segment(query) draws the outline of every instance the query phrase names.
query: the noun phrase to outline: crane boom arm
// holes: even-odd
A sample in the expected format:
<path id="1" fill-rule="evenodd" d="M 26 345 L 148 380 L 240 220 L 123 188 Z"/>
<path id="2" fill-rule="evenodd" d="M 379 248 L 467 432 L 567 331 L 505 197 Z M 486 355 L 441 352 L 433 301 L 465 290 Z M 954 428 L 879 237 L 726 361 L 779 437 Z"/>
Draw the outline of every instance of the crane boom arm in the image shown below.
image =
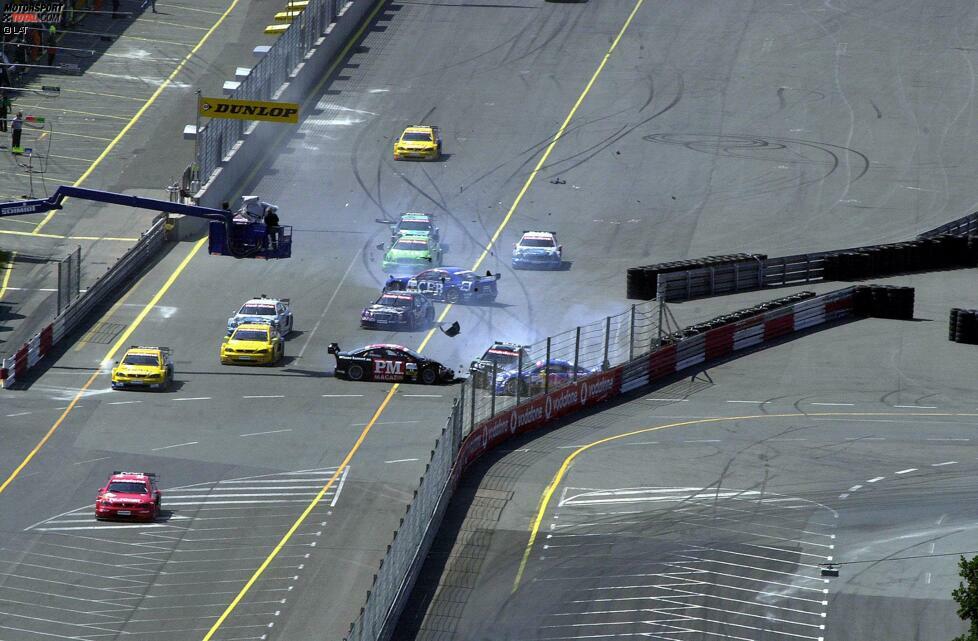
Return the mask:
<path id="1" fill-rule="evenodd" d="M 40 199 L 6 202 L 0 203 L 0 218 L 12 216 L 35 214 L 62 208 L 62 203 L 65 198 L 74 198 L 152 210 L 224 222 L 230 222 L 233 216 L 232 212 L 223 210 L 156 199 L 72 186 L 59 186 L 53 195 L 46 199 Z"/>

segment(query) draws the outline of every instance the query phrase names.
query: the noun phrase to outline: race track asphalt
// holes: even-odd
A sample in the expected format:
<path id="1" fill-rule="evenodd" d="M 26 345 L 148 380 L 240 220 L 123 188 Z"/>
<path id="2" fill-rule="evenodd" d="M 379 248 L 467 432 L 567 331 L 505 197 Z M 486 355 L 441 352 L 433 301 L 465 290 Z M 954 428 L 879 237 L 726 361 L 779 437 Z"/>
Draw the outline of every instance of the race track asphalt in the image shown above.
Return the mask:
<path id="1" fill-rule="evenodd" d="M 532 340 L 624 309 L 624 267 L 685 256 L 747 250 L 776 253 L 901 238 L 969 211 L 968 109 L 972 101 L 967 6 L 904 2 L 840 9 L 817 2 L 782 7 L 739 2 L 693 6 L 685 2 L 644 3 L 542 168 L 528 187 L 528 179 L 636 5 L 620 1 L 563 4 L 513 0 L 490 3 L 389 3 L 346 64 L 304 112 L 304 122 L 260 165 L 246 190 L 280 206 L 282 222 L 296 228 L 293 259 L 274 262 L 230 260 L 179 244 L 26 391 L 5 399 L 0 466 L 12 471 L 78 395 L 47 444 L 0 496 L 2 634 L 5 639 L 135 633 L 141 638 L 201 639 L 220 621 L 213 638 L 341 638 L 357 611 L 446 417 L 456 388 L 402 386 L 384 406 L 390 386 L 333 380 L 326 345 L 395 341 L 417 348 L 426 335 L 361 331 L 357 315 L 383 282 L 378 245 L 388 230 L 373 220 L 411 210 L 430 210 L 441 220 L 449 264 L 472 266 L 505 219 L 498 246 L 478 267 L 503 272 L 498 303 L 490 307 L 453 307 L 446 316 L 463 327 L 455 340 L 434 332 L 424 352 L 455 368 L 471 360 L 491 339 Z M 216 352 L 230 310 L 257 293 L 290 297 L 297 323 L 282 368 L 248 369 L 219 366 Z M 157 471 L 167 492 L 167 519 L 146 529 L 93 523 L 86 508 L 107 471 L 125 468 Z M 124 344 L 164 344 L 175 350 L 177 384 L 170 394 L 110 393 L 105 372 L 83 389 L 109 350 L 142 317 Z M 558 230 L 570 268 L 556 273 L 515 273 L 507 267 L 508 249 L 522 229 Z M 441 126 L 447 157 L 436 163 L 393 163 L 392 137 L 418 120 Z M 250 578 L 295 523 L 296 527 L 275 558 L 253 582 Z M 300 524 L 296 518 L 328 482 L 330 489 Z M 338 467 L 356 446 L 348 471 Z M 190 256 L 180 277 L 169 277 Z"/>

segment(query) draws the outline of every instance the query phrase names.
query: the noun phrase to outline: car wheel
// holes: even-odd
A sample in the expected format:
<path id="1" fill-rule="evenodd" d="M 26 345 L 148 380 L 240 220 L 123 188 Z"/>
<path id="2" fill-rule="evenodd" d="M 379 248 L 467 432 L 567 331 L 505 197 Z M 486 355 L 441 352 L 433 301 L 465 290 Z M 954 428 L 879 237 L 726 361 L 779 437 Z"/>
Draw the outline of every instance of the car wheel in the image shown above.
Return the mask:
<path id="1" fill-rule="evenodd" d="M 458 302 L 460 297 L 460 292 L 456 289 L 452 288 L 447 290 L 445 294 L 445 299 L 447 303 L 453 304 Z"/>
<path id="2" fill-rule="evenodd" d="M 526 383 L 516 379 L 512 379 L 506 383 L 506 393 L 512 396 L 516 396 L 518 389 L 520 398 L 526 398 L 528 395 L 528 387 Z"/>
<path id="3" fill-rule="evenodd" d="M 434 366 L 426 366 L 420 373 L 419 379 L 422 384 L 431 385 L 437 382 L 438 374 Z"/>
<path id="4" fill-rule="evenodd" d="M 363 380 L 364 376 L 364 370 L 362 366 L 358 364 L 353 364 L 349 366 L 347 371 L 347 375 L 349 379 L 355 381 L 359 381 Z"/>

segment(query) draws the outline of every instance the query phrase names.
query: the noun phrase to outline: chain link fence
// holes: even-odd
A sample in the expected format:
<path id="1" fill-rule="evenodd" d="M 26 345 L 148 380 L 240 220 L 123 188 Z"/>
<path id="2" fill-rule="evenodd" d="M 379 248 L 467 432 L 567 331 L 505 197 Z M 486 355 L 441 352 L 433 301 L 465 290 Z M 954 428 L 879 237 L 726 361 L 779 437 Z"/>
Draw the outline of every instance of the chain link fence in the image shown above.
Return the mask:
<path id="1" fill-rule="evenodd" d="M 282 33 L 268 51 L 252 69 L 250 73 L 228 97 L 233 99 L 266 101 L 274 99 L 277 93 L 319 38 L 323 36 L 329 24 L 335 20 L 341 6 L 341 0 L 310 0 L 305 9 L 295 16 L 288 29 Z M 239 140 L 243 139 L 246 128 L 253 126 L 255 121 L 224 119 L 212 119 L 203 125 L 197 135 L 197 157 L 195 182 L 197 186 L 206 182 Z"/>
<path id="2" fill-rule="evenodd" d="M 477 424 L 502 411 L 575 382 L 579 378 L 620 365 L 655 348 L 661 336 L 660 328 L 662 320 L 658 300 L 633 305 L 624 312 L 554 335 L 530 345 L 495 344 L 481 359 L 475 362 L 466 385 L 468 398 L 463 409 L 466 435 Z"/>

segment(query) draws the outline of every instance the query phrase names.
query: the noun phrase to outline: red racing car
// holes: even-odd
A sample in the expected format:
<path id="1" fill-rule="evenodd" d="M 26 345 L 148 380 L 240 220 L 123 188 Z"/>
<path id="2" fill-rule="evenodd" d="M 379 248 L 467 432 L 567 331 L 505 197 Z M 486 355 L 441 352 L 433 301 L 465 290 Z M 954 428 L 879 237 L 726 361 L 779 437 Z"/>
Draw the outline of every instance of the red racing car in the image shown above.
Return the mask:
<path id="1" fill-rule="evenodd" d="M 103 487 L 99 489 L 95 505 L 95 519 L 124 518 L 135 518 L 153 521 L 160 515 L 162 494 L 157 485 L 156 474 L 151 473 L 114 471 Z"/>

